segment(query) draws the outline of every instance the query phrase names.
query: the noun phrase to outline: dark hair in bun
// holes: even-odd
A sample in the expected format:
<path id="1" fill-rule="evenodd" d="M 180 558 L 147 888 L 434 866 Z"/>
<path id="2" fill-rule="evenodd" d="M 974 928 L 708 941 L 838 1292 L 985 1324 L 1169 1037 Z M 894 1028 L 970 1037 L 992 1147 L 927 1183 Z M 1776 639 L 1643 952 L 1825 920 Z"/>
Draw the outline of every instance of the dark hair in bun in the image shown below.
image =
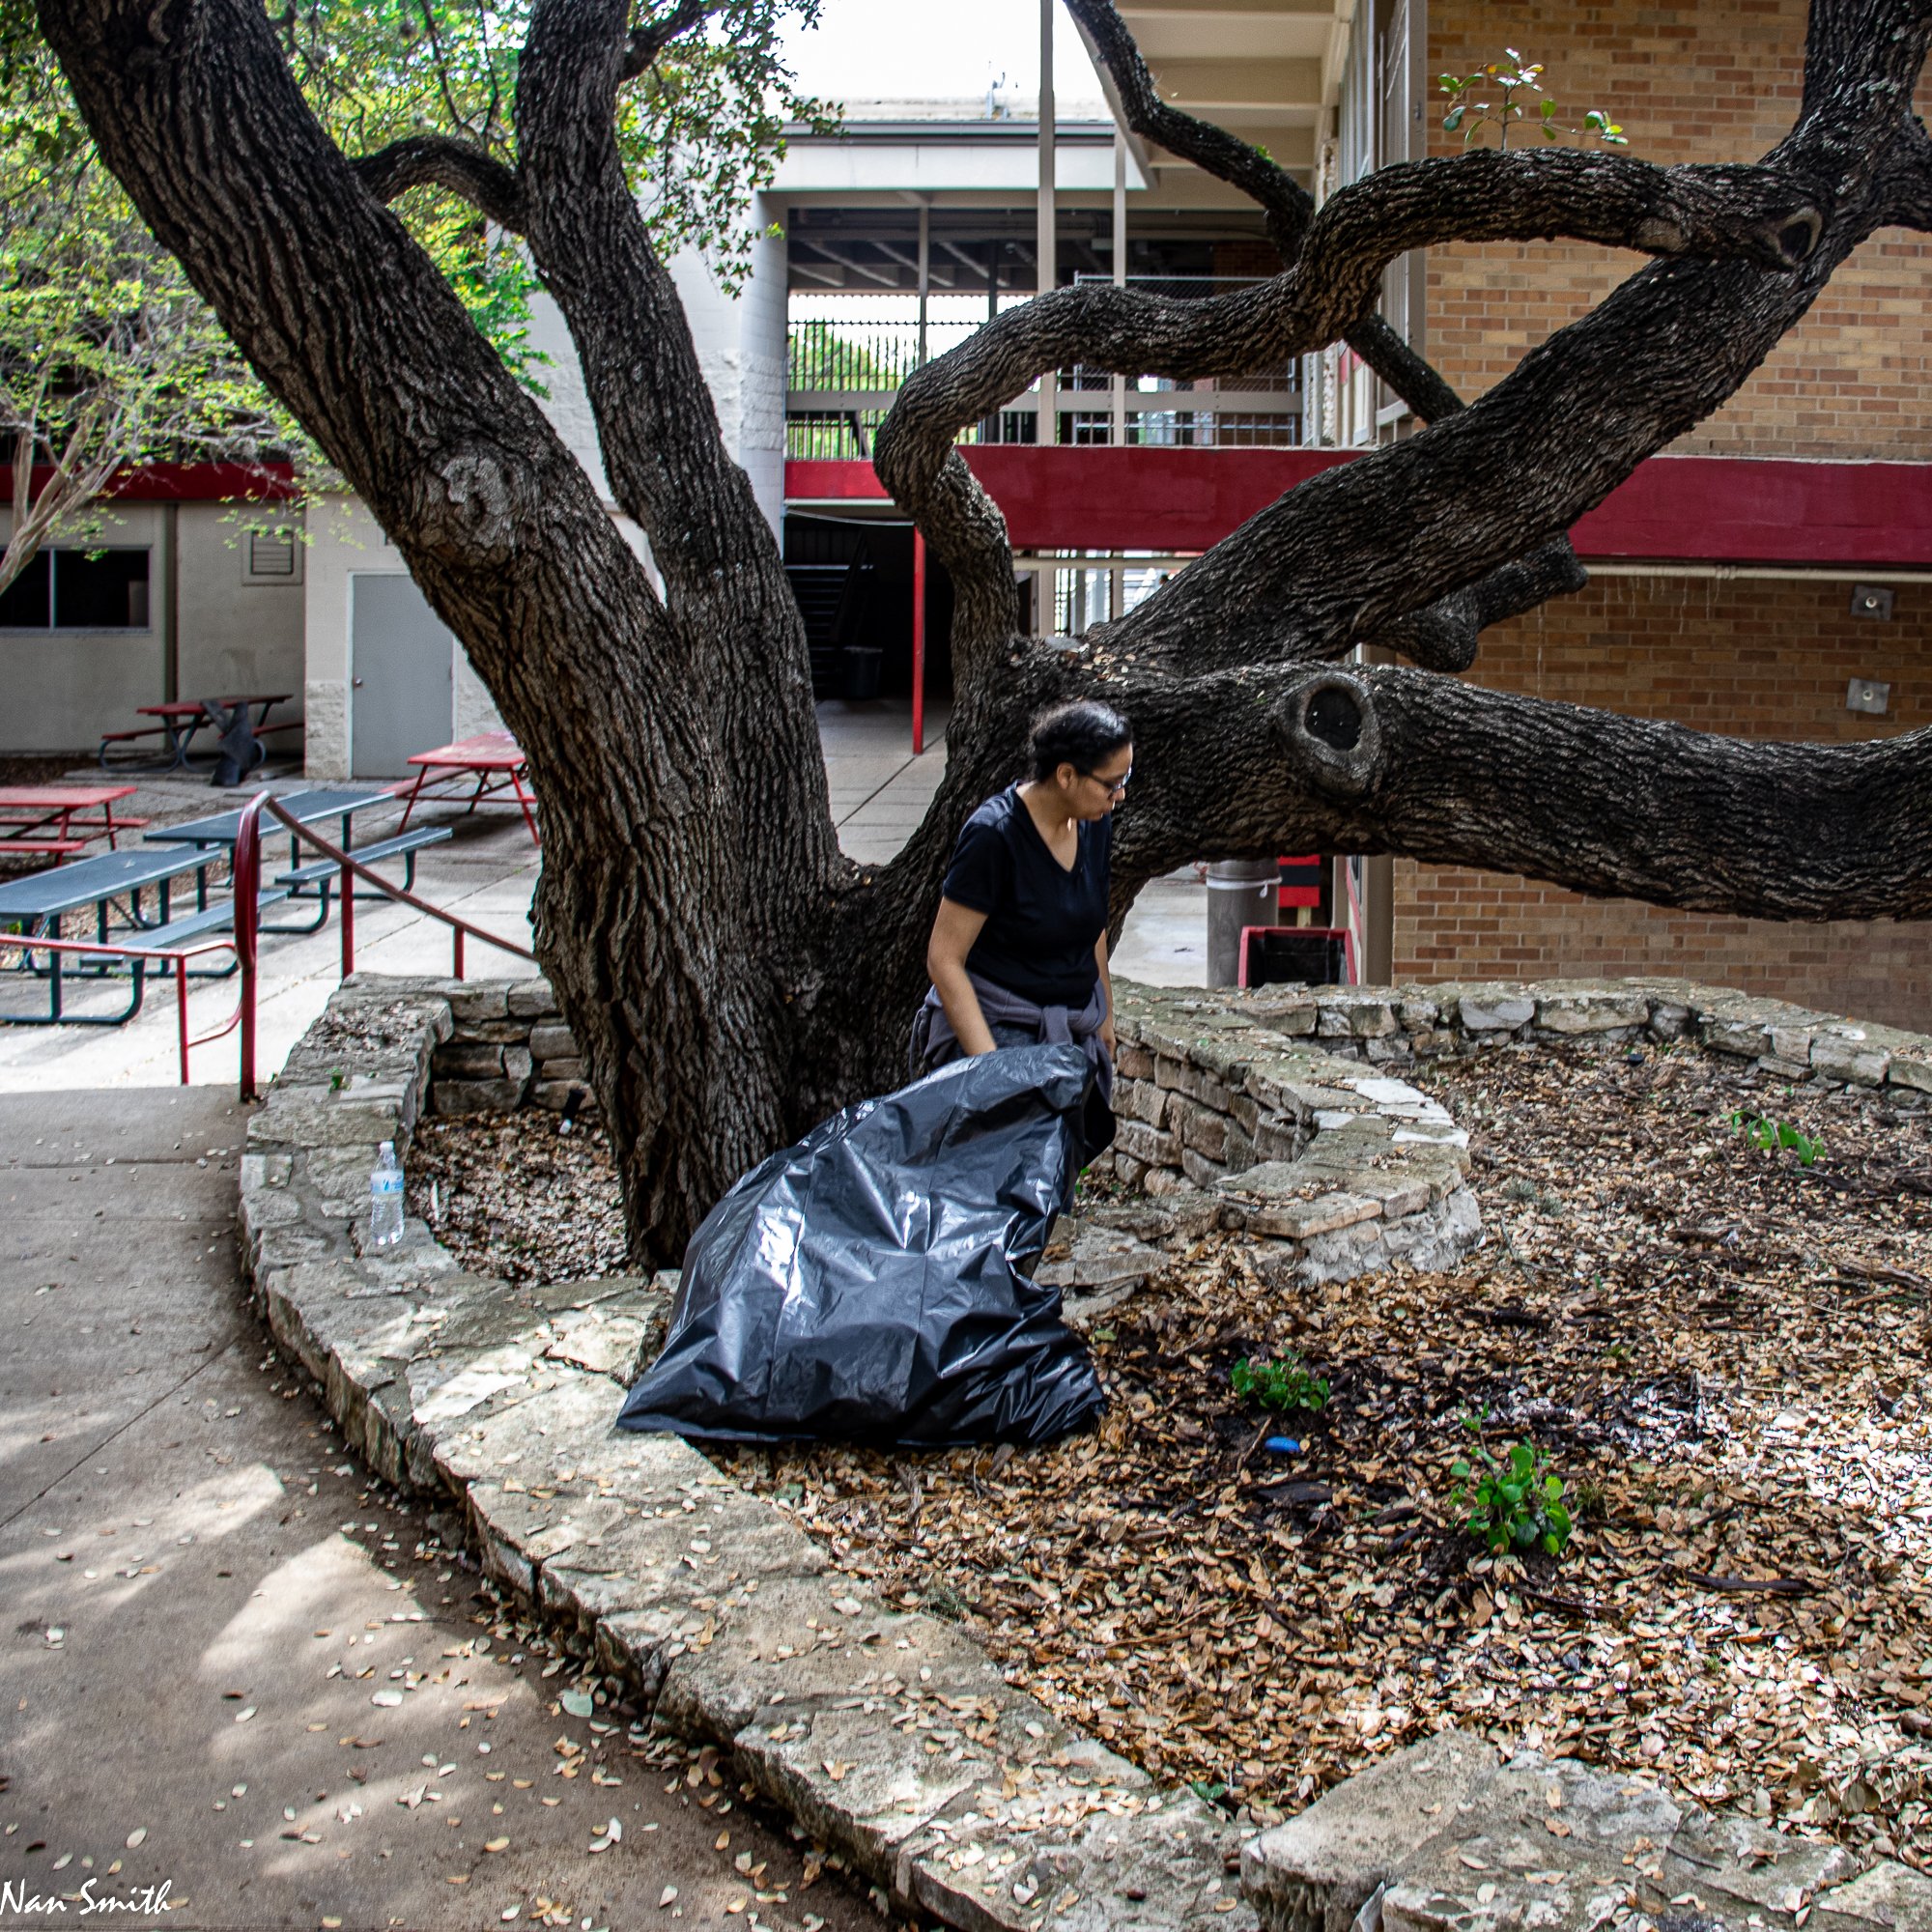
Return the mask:
<path id="1" fill-rule="evenodd" d="M 1052 706 L 1037 715 L 1032 724 L 1028 743 L 1029 779 L 1039 783 L 1051 780 L 1061 763 L 1070 763 L 1079 771 L 1090 773 L 1098 762 L 1133 743 L 1129 724 L 1112 708 L 1094 699 L 1076 699 Z"/>

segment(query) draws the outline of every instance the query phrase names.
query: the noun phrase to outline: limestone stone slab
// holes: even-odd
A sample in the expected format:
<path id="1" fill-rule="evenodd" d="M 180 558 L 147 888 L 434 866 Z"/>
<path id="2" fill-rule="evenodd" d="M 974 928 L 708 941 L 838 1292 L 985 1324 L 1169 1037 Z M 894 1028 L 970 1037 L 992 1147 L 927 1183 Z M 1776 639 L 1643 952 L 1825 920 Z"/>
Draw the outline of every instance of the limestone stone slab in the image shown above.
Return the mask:
<path id="1" fill-rule="evenodd" d="M 1303 1812 L 1249 1842 L 1241 1852 L 1241 1887 L 1270 1932 L 1346 1932 L 1370 1896 L 1442 1829 L 1445 1811 L 1452 1818 L 1496 1774 L 1497 1754 L 1485 1741 L 1451 1729 L 1404 1750 L 1337 1786 Z"/>
<path id="2" fill-rule="evenodd" d="M 600 1307 L 575 1313 L 556 1323 L 556 1335 L 542 1351 L 548 1358 L 562 1361 L 611 1378 L 626 1388 L 637 1376 L 646 1338 L 654 1328 L 650 1318 Z"/>
<path id="3" fill-rule="evenodd" d="M 1932 1879 L 1895 1861 L 1884 1861 L 1850 1882 L 1826 1892 L 1817 1900 L 1819 1914 L 1897 1932 L 1932 1932 Z"/>
<path id="4" fill-rule="evenodd" d="M 1839 1025 L 1820 1030 L 1810 1039 L 1809 1064 L 1814 1070 L 1831 1078 L 1871 1088 L 1883 1084 L 1891 1064 L 1891 1054 L 1868 1038 L 1861 1029 Z"/>
<path id="5" fill-rule="evenodd" d="M 1095 1776 L 1076 1762 L 1061 1767 L 1048 1760 L 967 1794 L 899 1851 L 895 1889 L 948 1923 L 980 1932 L 1026 1932 L 1045 1922 L 1068 1932 L 1111 1932 L 1130 1925 L 1137 1932 L 1190 1932 L 1210 1926 L 1251 1932 L 1260 1921 L 1237 1891 L 1238 1828 L 1192 1796 L 1139 1789 Z"/>
<path id="6" fill-rule="evenodd" d="M 576 1039 L 570 1028 L 560 1021 L 548 1020 L 530 1027 L 527 1043 L 529 1052 L 539 1062 L 562 1060 L 573 1061 L 581 1059 Z"/>
<path id="7" fill-rule="evenodd" d="M 1536 999 L 1533 1023 L 1544 1031 L 1564 1036 L 1580 1036 L 1646 1027 L 1650 1020 L 1650 1001 L 1642 991 L 1579 989 L 1573 991 L 1567 988 Z"/>
<path id="8" fill-rule="evenodd" d="M 441 1480 L 456 1494 L 469 1482 L 513 1471 L 526 1483 L 555 1481 L 559 1467 L 575 1466 L 580 1438 L 611 1431 L 617 1405 L 611 1382 L 603 1377 L 586 1376 L 557 1364 L 554 1374 L 536 1373 L 496 1389 L 452 1416 L 423 1418 L 439 1425 L 435 1461 Z M 452 1409 L 460 1399 L 454 1392 L 444 1400 Z M 495 1374 L 496 1370 L 480 1370 L 479 1380 Z"/>
<path id="9" fill-rule="evenodd" d="M 1168 1255 L 1126 1233 L 1096 1226 L 1082 1232 L 1072 1242 L 1065 1258 L 1047 1262 L 1036 1270 L 1036 1278 L 1043 1285 L 1060 1288 L 1064 1291 L 1108 1288 L 1126 1283 L 1140 1283 L 1168 1265 Z"/>
<path id="10" fill-rule="evenodd" d="M 1481 994 L 1464 994 L 1458 1002 L 1458 1017 L 1463 1028 L 1472 1033 L 1494 1032 L 1512 1032 L 1532 1022 L 1536 1014 L 1536 1001 L 1525 991 L 1513 991 L 1497 986 Z"/>

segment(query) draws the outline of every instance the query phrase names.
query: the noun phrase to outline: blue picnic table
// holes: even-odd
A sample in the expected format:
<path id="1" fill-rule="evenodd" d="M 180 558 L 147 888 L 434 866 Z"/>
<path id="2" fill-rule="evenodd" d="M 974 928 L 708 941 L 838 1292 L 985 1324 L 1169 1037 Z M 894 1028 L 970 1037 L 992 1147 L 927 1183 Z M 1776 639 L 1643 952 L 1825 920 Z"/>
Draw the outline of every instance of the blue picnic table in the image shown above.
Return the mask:
<path id="1" fill-rule="evenodd" d="M 424 828 L 359 846 L 352 845 L 352 824 L 357 813 L 384 807 L 396 808 L 401 802 L 393 789 L 320 788 L 276 795 L 275 804 L 305 826 L 336 818 L 341 823 L 337 844 L 365 863 L 400 855 L 405 861 L 404 891 L 413 888 L 416 852 L 426 845 L 446 841 L 451 835 L 448 827 Z M 155 828 L 143 835 L 150 841 L 192 844 L 205 849 L 233 848 L 239 838 L 243 810 L 235 810 L 174 825 Z M 340 868 L 325 858 L 302 864 L 298 838 L 290 833 L 290 869 L 277 875 L 276 884 L 288 887 L 292 897 L 319 896 L 326 920 L 329 892 Z M 382 898 L 387 895 L 374 890 L 356 892 L 357 898 Z M 284 828 L 265 820 L 265 836 Z"/>
<path id="2" fill-rule="evenodd" d="M 118 932 L 128 944 L 148 947 L 181 934 L 183 926 L 193 922 L 203 930 L 213 930 L 224 908 L 209 904 L 207 871 L 218 855 L 209 850 L 138 849 L 109 853 L 0 885 L 0 928 L 13 927 L 36 937 L 62 938 L 62 919 L 71 912 L 93 911 L 94 938 L 104 945 Z M 83 956 L 79 966 L 63 966 L 74 955 L 49 952 L 44 965 L 37 964 L 33 952 L 22 951 L 13 971 L 45 982 L 49 1007 L 46 1014 L 0 1014 L 0 1024 L 122 1024 L 139 1010 L 148 962 L 131 962 L 132 996 L 127 1010 L 109 1015 L 68 1015 L 63 1012 L 63 978 L 68 971 L 96 981 L 118 971 L 113 955 Z M 171 910 L 174 882 L 189 877 L 194 881 L 195 911 L 176 919 Z M 128 915 L 119 925 L 111 923 L 111 908 L 125 898 Z M 156 895 L 153 917 L 143 911 L 143 895 L 153 888 Z"/>

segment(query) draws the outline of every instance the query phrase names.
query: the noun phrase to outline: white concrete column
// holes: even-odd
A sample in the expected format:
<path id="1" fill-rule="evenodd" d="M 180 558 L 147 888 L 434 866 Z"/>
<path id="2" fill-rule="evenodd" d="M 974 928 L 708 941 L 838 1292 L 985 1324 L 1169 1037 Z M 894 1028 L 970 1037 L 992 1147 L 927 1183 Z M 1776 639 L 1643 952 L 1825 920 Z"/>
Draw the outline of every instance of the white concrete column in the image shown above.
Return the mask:
<path id="1" fill-rule="evenodd" d="M 1053 76 L 1053 36 L 1055 0 L 1040 0 L 1040 63 L 1038 115 L 1038 179 L 1037 219 L 1037 294 L 1044 294 L 1056 286 L 1057 228 L 1055 205 L 1055 136 L 1056 115 Z M 1043 445 L 1057 442 L 1057 371 L 1047 370 L 1040 379 L 1037 441 Z"/>
<path id="2" fill-rule="evenodd" d="M 927 201 L 922 200 L 919 206 L 918 261 L 918 323 L 917 364 L 923 367 L 928 358 L 927 338 L 928 305 L 930 287 L 930 210 Z"/>

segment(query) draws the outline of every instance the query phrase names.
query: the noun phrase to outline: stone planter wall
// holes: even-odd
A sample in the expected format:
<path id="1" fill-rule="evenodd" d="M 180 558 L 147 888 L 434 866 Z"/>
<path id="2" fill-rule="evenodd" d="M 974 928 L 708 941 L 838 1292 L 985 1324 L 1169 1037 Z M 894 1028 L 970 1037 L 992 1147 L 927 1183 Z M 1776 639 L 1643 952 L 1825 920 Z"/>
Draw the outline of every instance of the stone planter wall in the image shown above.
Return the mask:
<path id="1" fill-rule="evenodd" d="M 1560 1767 L 1520 1761 L 1497 1773 L 1484 1746 L 1439 1738 L 1340 1786 L 1303 1816 L 1256 1841 L 1190 1791 L 1162 1786 L 1009 1685 L 967 1634 L 923 1613 L 900 1613 L 829 1561 L 792 1519 L 741 1491 L 686 1442 L 617 1433 L 612 1420 L 672 1284 L 624 1276 L 526 1289 L 465 1273 L 416 1219 L 398 1247 L 363 1253 L 368 1176 L 382 1140 L 406 1148 L 420 1113 L 551 1101 L 577 1064 L 546 986 L 354 977 L 299 1043 L 249 1126 L 239 1208 L 256 1303 L 276 1343 L 316 1379 L 349 1444 L 388 1483 L 457 1505 L 482 1560 L 682 1733 L 730 1747 L 744 1775 L 908 1910 L 976 1932 L 1301 1932 L 1380 1920 L 1385 1932 L 1603 1921 L 1626 1895 L 1638 1851 L 1656 1854 L 1655 1892 L 1628 1902 L 1700 1932 L 1751 1932 L 1815 1895 L 1818 1932 L 1898 1932 L 1932 1921 L 1932 1887 L 1895 1863 L 1871 1866 Z M 1351 1271 L 1404 1252 L 1418 1260 L 1474 1236 L 1460 1129 L 1396 1071 L 1417 1057 L 1565 1037 L 1694 1038 L 1781 1075 L 1879 1087 L 1899 1107 L 1932 1100 L 1932 1040 L 1675 981 L 1196 995 L 1122 988 L 1122 1175 L 1145 1192 L 1083 1215 L 1050 1256 L 1075 1302 L 1128 1291 L 1189 1229 L 1244 1228 L 1303 1276 Z M 1492 1870 L 1560 1776 L 1576 1830 L 1561 1849 L 1537 1838 L 1534 1895 Z M 1695 1883 L 1696 1914 L 1663 1911 Z"/>
<path id="2" fill-rule="evenodd" d="M 578 1111 L 594 1112 L 595 1102 L 575 1038 L 558 1015 L 554 998 L 547 980 L 535 979 L 514 982 L 452 982 L 448 991 L 453 1032 L 432 1054 L 430 1110 L 440 1115 L 498 1111 L 532 1105 L 562 1113 L 575 1091 Z"/>

